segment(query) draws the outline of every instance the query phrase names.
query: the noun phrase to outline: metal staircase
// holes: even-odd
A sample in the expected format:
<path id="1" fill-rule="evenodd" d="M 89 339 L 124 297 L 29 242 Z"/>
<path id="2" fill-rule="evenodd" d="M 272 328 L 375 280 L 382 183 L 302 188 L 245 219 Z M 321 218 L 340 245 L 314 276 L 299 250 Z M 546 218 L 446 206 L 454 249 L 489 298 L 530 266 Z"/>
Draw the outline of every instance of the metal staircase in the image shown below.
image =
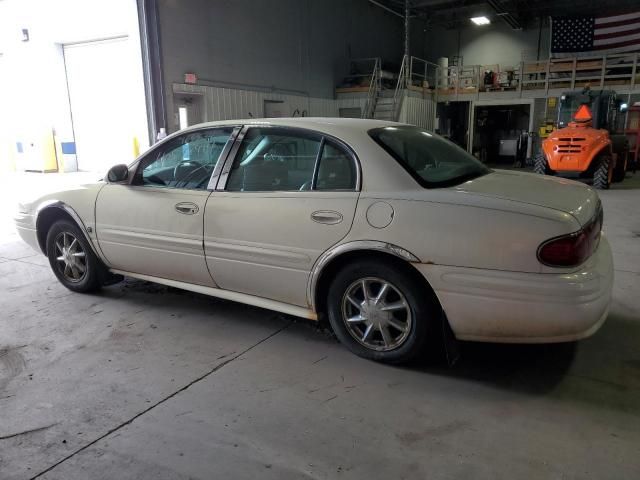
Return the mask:
<path id="1" fill-rule="evenodd" d="M 371 118 L 378 120 L 397 121 L 396 100 L 394 96 L 395 91 L 391 89 L 381 89 L 377 94 L 374 104 L 373 114 Z"/>
<path id="2" fill-rule="evenodd" d="M 397 121 L 399 116 L 401 104 L 407 84 L 408 62 L 409 58 L 405 55 L 402 61 L 395 89 L 387 89 L 379 88 L 371 102 L 372 107 L 369 118 L 380 120 Z"/>
<path id="3" fill-rule="evenodd" d="M 374 114 L 376 106 L 378 93 L 381 91 L 381 58 L 374 58 L 374 63 L 370 78 L 370 82 L 365 105 L 362 111 L 362 118 L 372 118 Z"/>

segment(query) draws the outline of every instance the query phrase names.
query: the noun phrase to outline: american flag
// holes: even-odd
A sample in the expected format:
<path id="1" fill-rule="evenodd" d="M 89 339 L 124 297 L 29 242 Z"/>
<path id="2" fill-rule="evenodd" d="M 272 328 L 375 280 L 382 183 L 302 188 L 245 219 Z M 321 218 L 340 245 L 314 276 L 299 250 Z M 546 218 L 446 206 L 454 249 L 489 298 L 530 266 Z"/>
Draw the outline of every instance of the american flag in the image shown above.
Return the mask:
<path id="1" fill-rule="evenodd" d="M 551 52 L 554 56 L 565 56 L 569 53 L 574 54 L 585 52 L 598 55 L 604 55 L 610 53 L 619 53 L 640 51 L 640 12 L 613 16 L 599 17 L 552 17 Z"/>

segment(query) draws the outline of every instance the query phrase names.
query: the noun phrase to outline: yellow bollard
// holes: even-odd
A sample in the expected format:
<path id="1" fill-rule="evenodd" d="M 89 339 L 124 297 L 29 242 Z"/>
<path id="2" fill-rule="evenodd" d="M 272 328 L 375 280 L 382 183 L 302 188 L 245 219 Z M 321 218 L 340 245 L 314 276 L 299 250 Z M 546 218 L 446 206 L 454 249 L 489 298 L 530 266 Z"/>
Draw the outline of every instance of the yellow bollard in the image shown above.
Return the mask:
<path id="1" fill-rule="evenodd" d="M 139 142 L 137 137 L 133 137 L 133 155 L 135 160 L 140 154 L 140 149 Z"/>
<path id="2" fill-rule="evenodd" d="M 43 150 L 44 156 L 42 166 L 42 172 L 44 173 L 64 171 L 60 167 L 58 160 L 53 130 L 47 133 L 43 139 Z"/>

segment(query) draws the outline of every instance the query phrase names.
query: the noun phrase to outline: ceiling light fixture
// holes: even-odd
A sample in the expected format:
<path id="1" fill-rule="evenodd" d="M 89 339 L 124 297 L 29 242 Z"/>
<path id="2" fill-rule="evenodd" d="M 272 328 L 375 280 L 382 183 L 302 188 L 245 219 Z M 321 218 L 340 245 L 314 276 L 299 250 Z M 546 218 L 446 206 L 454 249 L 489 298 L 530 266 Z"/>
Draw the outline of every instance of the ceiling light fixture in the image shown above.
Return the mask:
<path id="1" fill-rule="evenodd" d="M 491 23 L 489 19 L 485 16 L 481 16 L 477 17 L 473 17 L 469 19 L 476 25 L 487 25 Z"/>

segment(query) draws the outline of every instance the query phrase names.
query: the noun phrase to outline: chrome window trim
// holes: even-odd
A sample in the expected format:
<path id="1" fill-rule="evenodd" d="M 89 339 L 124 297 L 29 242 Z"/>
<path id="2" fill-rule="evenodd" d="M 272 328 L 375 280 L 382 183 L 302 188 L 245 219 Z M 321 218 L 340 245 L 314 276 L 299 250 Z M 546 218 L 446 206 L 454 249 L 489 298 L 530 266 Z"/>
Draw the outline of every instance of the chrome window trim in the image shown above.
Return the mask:
<path id="1" fill-rule="evenodd" d="M 362 178 L 361 163 L 354 149 L 342 140 L 332 135 L 320 131 L 302 127 L 295 127 L 279 125 L 264 125 L 246 124 L 238 136 L 231 152 L 227 158 L 221 175 L 217 184 L 216 191 L 226 191 L 229 174 L 235 161 L 239 149 L 245 136 L 250 129 L 255 128 L 273 128 L 285 130 L 300 131 L 305 133 L 318 135 L 321 139 L 321 147 L 324 146 L 325 138 L 334 142 L 343 149 L 351 158 L 355 166 L 356 177 L 355 188 L 351 189 L 321 190 L 306 190 L 300 192 L 360 192 L 362 185 Z M 289 192 L 295 192 L 298 190 L 269 190 L 264 193 Z M 319 161 L 316 161 L 314 168 L 314 177 L 319 166 Z M 238 191 L 233 193 L 258 193 L 257 191 L 247 192 Z M 322 148 L 319 148 L 319 155 L 321 155 Z"/>
<path id="2" fill-rule="evenodd" d="M 221 153 L 207 185 L 207 190 L 211 191 L 215 190 L 217 184 L 224 165 L 229 154 L 231 150 L 235 143 L 239 133 L 243 127 L 237 126 L 234 127 L 230 136 Z"/>
<path id="3" fill-rule="evenodd" d="M 309 191 L 314 191 L 316 188 L 317 180 L 319 169 L 320 164 L 326 140 L 324 136 L 323 136 L 320 143 L 316 158 L 314 164 L 314 168 L 310 187 Z"/>
<path id="4" fill-rule="evenodd" d="M 391 254 L 408 262 L 415 263 L 420 262 L 419 258 L 407 250 L 396 245 L 386 242 L 371 240 L 359 240 L 338 245 L 331 248 L 323 253 L 317 260 L 311 270 L 309 277 L 307 288 L 307 302 L 313 311 L 317 313 L 316 296 L 317 283 L 325 267 L 336 257 L 347 252 L 362 250 L 371 250 L 383 252 Z"/>
<path id="5" fill-rule="evenodd" d="M 225 190 L 228 179 L 232 166 L 237 155 L 239 149 L 249 129 L 249 127 L 245 125 L 241 129 L 237 136 L 229 154 L 228 154 L 226 158 L 220 175 L 215 188 L 216 191 Z"/>

